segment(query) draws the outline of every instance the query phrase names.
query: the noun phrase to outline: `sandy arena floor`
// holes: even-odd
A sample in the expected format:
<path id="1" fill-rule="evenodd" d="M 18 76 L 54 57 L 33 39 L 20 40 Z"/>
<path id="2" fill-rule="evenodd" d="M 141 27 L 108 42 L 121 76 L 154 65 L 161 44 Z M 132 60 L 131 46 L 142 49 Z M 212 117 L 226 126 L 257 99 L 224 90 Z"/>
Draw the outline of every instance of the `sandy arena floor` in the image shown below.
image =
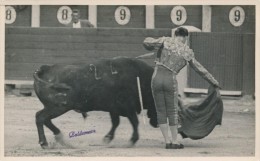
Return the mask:
<path id="1" fill-rule="evenodd" d="M 105 112 L 90 112 L 86 121 L 83 120 L 81 114 L 71 111 L 53 120 L 53 123 L 59 127 L 62 131 L 65 139 L 68 143 L 74 146 L 74 148 L 64 147 L 56 143 L 52 134 L 46 127 L 45 133 L 51 149 L 43 150 L 38 143 L 38 137 L 35 122 L 35 114 L 38 110 L 42 109 L 42 105 L 37 97 L 21 97 L 13 95 L 6 95 L 5 98 L 4 118 L 5 129 L 4 133 L 5 141 L 5 156 L 181 156 L 185 157 L 192 156 L 254 156 L 255 140 L 255 103 L 251 100 L 224 100 L 224 113 L 222 126 L 217 126 L 209 136 L 203 139 L 195 141 L 188 139 L 181 140 L 185 147 L 183 150 L 168 150 L 164 149 L 163 136 L 158 128 L 153 128 L 149 125 L 144 125 L 142 121 L 141 115 L 139 115 L 140 125 L 139 127 L 140 139 L 134 148 L 127 148 L 128 142 L 131 136 L 132 128 L 129 122 L 126 118 L 121 117 L 120 124 L 116 132 L 115 139 L 109 145 L 105 145 L 102 141 L 103 137 L 109 130 L 111 126 L 109 114 Z M 96 132 L 85 135 L 69 138 L 70 131 L 81 131 L 95 130 Z M 195 99 L 188 98 L 184 102 L 194 101 Z"/>

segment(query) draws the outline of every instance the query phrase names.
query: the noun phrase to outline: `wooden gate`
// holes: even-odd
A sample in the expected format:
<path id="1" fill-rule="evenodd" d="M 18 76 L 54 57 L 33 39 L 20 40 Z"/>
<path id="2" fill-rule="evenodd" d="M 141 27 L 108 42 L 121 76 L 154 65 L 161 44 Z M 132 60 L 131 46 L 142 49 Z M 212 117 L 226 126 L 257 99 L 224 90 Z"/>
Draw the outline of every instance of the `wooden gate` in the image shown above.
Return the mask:
<path id="1" fill-rule="evenodd" d="M 242 90 L 243 82 L 243 34 L 221 33 L 192 33 L 190 37 L 191 47 L 195 51 L 195 56 L 200 63 L 218 80 L 222 89 L 227 90 L 239 91 Z M 196 88 L 207 88 L 209 84 L 204 80 L 193 70 L 189 68 L 188 81 L 189 87 Z"/>

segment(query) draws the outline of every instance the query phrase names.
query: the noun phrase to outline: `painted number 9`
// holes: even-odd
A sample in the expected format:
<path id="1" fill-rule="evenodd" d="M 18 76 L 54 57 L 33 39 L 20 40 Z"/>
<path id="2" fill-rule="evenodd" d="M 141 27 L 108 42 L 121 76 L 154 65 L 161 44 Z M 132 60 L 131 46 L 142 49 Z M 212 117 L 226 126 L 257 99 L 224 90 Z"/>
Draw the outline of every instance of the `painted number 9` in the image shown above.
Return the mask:
<path id="1" fill-rule="evenodd" d="M 57 18 L 60 23 L 65 25 L 71 22 L 72 18 L 71 16 L 72 12 L 71 8 L 67 6 L 62 6 L 58 9 L 57 14 Z"/>
<path id="2" fill-rule="evenodd" d="M 187 18 L 187 14 L 186 9 L 182 6 L 176 6 L 172 9 L 171 14 L 171 18 L 172 22 L 176 25 L 182 25 L 186 22 Z"/>
<path id="3" fill-rule="evenodd" d="M 245 19 L 245 13 L 242 7 L 238 6 L 235 6 L 237 7 L 233 7 L 230 11 L 229 14 L 229 18 L 230 22 L 233 26 L 237 27 L 242 25 Z"/>
<path id="4" fill-rule="evenodd" d="M 235 10 L 235 20 L 237 23 L 240 19 L 240 11 L 239 10 Z"/>
<path id="5" fill-rule="evenodd" d="M 5 23 L 7 24 L 11 24 L 15 22 L 16 18 L 16 13 L 15 9 L 11 6 L 6 6 L 5 9 Z"/>
<path id="6" fill-rule="evenodd" d="M 182 17 L 182 11 L 181 10 L 177 10 L 176 13 L 176 15 L 177 19 L 176 17 L 177 21 L 181 21 Z"/>
<path id="7" fill-rule="evenodd" d="M 115 11 L 114 17 L 115 17 L 116 22 L 120 25 L 127 25 L 125 24 L 129 23 L 131 16 L 131 14 L 129 8 L 124 6 L 122 6 L 118 7 Z"/>
<path id="8" fill-rule="evenodd" d="M 125 9 L 121 9 L 120 12 L 120 18 L 121 20 L 125 20 L 126 16 L 126 12 Z"/>

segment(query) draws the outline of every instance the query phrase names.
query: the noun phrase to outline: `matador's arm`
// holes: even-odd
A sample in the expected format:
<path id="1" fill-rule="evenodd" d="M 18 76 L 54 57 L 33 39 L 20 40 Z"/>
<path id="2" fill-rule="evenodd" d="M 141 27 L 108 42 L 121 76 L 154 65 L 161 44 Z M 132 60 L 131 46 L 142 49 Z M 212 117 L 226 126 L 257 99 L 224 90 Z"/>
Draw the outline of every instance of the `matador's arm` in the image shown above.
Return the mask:
<path id="1" fill-rule="evenodd" d="M 151 51 L 155 51 L 159 49 L 162 45 L 162 44 L 166 38 L 167 37 L 161 37 L 157 39 L 150 37 L 148 37 L 144 40 L 143 45 L 147 50 Z"/>

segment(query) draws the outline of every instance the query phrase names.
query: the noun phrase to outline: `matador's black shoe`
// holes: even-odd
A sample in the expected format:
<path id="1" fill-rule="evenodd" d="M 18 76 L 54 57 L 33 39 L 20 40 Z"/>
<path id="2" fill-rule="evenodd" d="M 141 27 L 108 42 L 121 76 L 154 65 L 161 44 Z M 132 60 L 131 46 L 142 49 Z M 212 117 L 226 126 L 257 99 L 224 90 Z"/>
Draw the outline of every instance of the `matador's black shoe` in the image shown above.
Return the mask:
<path id="1" fill-rule="evenodd" d="M 165 147 L 167 149 L 171 149 L 171 147 L 172 143 L 167 143 Z"/>
<path id="2" fill-rule="evenodd" d="M 166 144 L 165 148 L 168 149 L 183 149 L 184 147 L 184 145 L 182 144 L 175 144 L 169 143 L 167 144 Z"/>

